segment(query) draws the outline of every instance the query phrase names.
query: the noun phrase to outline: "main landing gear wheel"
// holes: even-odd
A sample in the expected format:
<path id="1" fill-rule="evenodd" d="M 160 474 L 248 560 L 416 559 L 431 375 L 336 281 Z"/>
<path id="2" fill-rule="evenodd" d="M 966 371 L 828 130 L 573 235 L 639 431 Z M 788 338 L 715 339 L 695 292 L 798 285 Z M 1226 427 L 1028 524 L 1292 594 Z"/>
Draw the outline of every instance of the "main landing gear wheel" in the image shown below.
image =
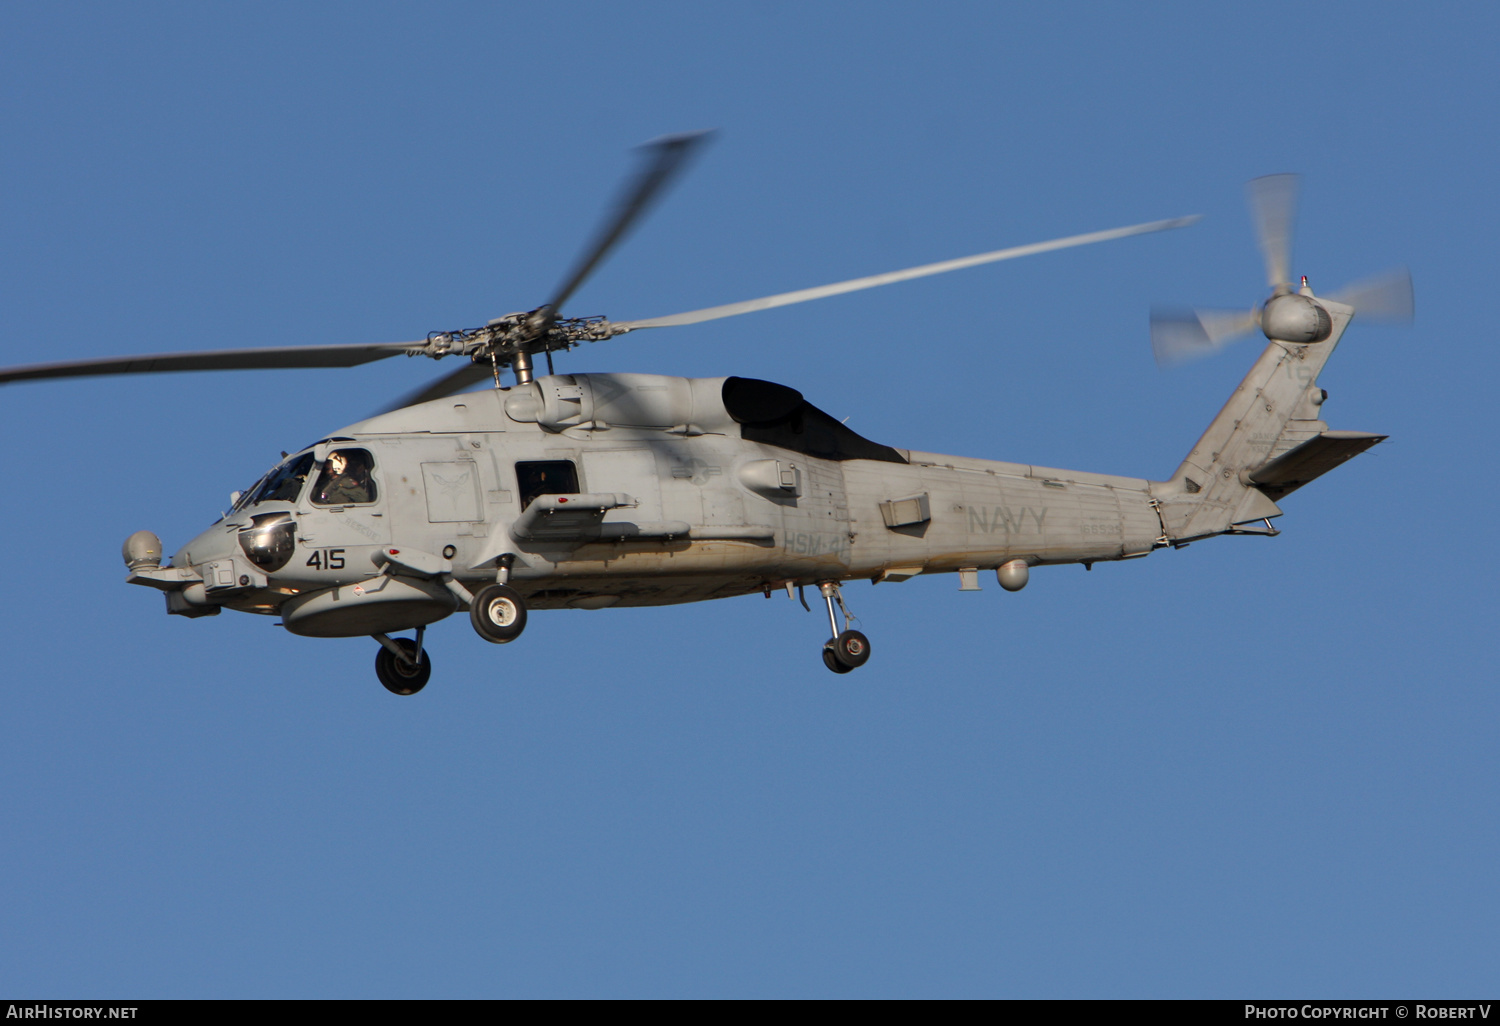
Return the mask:
<path id="1" fill-rule="evenodd" d="M 868 638 L 860 632 L 849 627 L 852 617 L 843 601 L 839 584 L 833 581 L 824 581 L 817 584 L 825 603 L 832 637 L 823 645 L 822 658 L 829 671 L 841 674 L 849 672 L 865 663 L 870 655 L 871 647 Z M 840 633 L 834 604 L 842 611 L 845 629 Z"/>
<path id="2" fill-rule="evenodd" d="M 476 632 L 487 641 L 498 644 L 508 643 L 520 636 L 526 626 L 527 614 L 525 603 L 520 594 L 507 585 L 493 584 L 480 589 L 474 596 L 470 606 L 471 622 Z"/>
<path id="3" fill-rule="evenodd" d="M 856 630 L 846 630 L 825 644 L 825 653 L 848 671 L 863 665 L 870 657 L 870 644 L 866 636 Z"/>
<path id="4" fill-rule="evenodd" d="M 376 656 L 376 672 L 381 684 L 396 695 L 411 695 L 417 693 L 427 684 L 432 672 L 432 662 L 427 652 L 423 650 L 419 660 L 415 658 L 417 647 L 413 641 L 404 638 L 392 639 L 403 652 L 406 658 L 399 658 L 382 644 Z"/>

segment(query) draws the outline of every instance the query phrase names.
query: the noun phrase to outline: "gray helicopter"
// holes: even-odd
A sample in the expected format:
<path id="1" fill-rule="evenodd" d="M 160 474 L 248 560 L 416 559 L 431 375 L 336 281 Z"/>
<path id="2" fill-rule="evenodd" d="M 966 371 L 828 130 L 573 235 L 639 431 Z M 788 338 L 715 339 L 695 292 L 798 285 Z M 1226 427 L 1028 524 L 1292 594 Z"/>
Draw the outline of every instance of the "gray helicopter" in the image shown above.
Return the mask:
<path id="1" fill-rule="evenodd" d="M 461 366 L 384 411 L 287 456 L 247 491 L 233 493 L 231 510 L 163 563 L 161 541 L 145 530 L 124 542 L 129 582 L 162 591 L 169 613 L 194 618 L 230 610 L 278 616 L 288 632 L 309 637 L 369 636 L 378 641 L 376 676 L 394 694 L 411 695 L 426 686 L 433 662 L 423 643 L 425 627 L 465 608 L 479 636 L 498 645 L 519 639 L 532 609 L 662 605 L 785 590 L 807 606 L 804 588 L 817 587 L 831 632 L 820 653 L 828 669 L 842 675 L 867 662 L 871 642 L 851 625 L 840 587 L 847 581 L 901 582 L 921 574 L 958 573 L 961 589 L 977 590 L 980 570 L 995 571 L 1001 588 L 1018 592 L 1034 566 L 1132 559 L 1215 535 L 1273 535 L 1281 498 L 1386 437 L 1327 428 L 1317 376 L 1356 311 L 1410 316 L 1410 279 L 1395 274 L 1330 300 L 1291 286 L 1288 276 L 1294 178 L 1258 179 L 1251 192 L 1273 294 L 1248 312 L 1156 311 L 1152 344 L 1164 364 L 1212 351 L 1258 326 L 1270 344 L 1172 477 L 1157 481 L 909 451 L 864 438 L 784 385 L 741 377 L 698 379 L 632 373 L 552 374 L 552 354 L 640 329 L 688 325 L 988 263 L 1189 225 L 1198 218 L 1175 218 L 1045 242 L 645 321 L 561 317 L 560 310 L 702 144 L 702 133 L 659 139 L 594 243 L 548 304 L 470 329 L 436 332 L 419 342 L 270 348 L 99 359 L 0 370 L 0 383 L 59 377 L 228 369 L 347 367 L 400 355 L 461 359 Z M 540 354 L 550 373 L 533 374 Z"/>

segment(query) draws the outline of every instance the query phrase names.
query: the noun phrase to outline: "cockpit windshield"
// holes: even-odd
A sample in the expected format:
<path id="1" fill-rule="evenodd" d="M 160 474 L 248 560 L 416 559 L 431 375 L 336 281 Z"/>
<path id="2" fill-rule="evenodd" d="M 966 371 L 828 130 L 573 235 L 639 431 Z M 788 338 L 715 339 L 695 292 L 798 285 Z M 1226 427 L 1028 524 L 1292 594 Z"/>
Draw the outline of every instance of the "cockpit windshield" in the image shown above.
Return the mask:
<path id="1" fill-rule="evenodd" d="M 269 473 L 236 504 L 235 509 L 242 509 L 267 501 L 279 501 L 296 502 L 313 467 L 313 453 L 306 452 L 280 464 Z"/>

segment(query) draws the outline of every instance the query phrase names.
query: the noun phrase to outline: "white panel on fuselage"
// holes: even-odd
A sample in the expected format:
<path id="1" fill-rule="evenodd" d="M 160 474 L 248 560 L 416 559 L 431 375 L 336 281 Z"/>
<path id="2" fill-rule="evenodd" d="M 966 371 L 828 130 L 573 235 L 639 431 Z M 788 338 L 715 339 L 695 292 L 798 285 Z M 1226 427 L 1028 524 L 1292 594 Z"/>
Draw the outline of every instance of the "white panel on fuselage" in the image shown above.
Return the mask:
<path id="1" fill-rule="evenodd" d="M 473 461 L 455 461 L 451 462 L 423 462 L 421 466 L 426 492 L 428 519 L 430 523 L 476 522 L 483 519 L 480 506 L 477 467 Z"/>
<path id="2" fill-rule="evenodd" d="M 582 454 L 584 480 L 581 486 L 589 493 L 621 493 L 633 496 L 640 503 L 630 514 L 630 519 L 659 521 L 662 517 L 660 488 L 655 456 L 649 447 L 613 449 L 589 449 Z"/>

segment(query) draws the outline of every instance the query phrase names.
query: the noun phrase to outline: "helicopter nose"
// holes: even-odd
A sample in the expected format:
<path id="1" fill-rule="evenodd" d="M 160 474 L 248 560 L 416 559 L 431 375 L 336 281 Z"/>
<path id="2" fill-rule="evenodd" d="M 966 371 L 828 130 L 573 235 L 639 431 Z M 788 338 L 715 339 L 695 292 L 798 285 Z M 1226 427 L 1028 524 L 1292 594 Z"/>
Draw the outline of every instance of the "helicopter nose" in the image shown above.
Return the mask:
<path id="1" fill-rule="evenodd" d="M 173 566 L 200 566 L 209 562 L 233 556 L 237 552 L 236 534 L 234 530 L 225 531 L 221 526 L 217 526 L 196 536 L 181 548 L 173 557 L 172 562 Z"/>

